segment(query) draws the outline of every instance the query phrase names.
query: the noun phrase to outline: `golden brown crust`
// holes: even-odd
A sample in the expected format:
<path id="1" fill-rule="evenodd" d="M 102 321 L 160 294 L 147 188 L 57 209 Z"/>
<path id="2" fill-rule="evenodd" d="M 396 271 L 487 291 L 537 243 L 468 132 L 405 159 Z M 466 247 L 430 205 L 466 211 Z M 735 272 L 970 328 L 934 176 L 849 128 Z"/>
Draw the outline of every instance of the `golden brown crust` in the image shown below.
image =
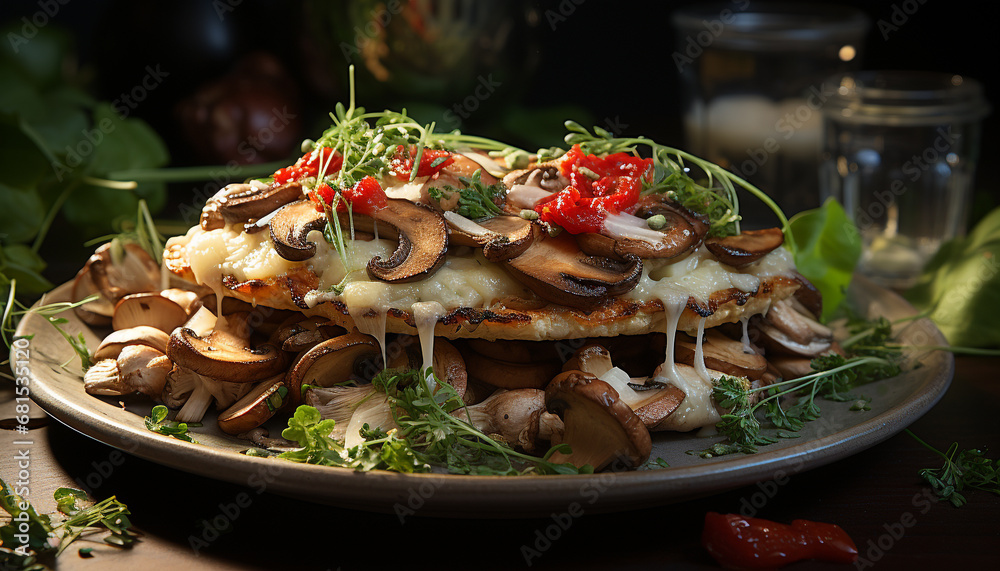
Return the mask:
<path id="1" fill-rule="evenodd" d="M 666 331 L 666 318 L 663 305 L 659 300 L 642 301 L 623 298 L 614 298 L 591 312 L 550 304 L 535 308 L 500 301 L 487 308 L 459 307 L 440 319 L 435 329 L 435 335 L 451 339 L 470 338 L 487 339 L 549 340 L 643 334 Z M 308 315 L 323 316 L 348 329 L 355 325 L 344 303 L 337 301 L 326 301 L 309 308 L 304 299 L 306 294 L 318 286 L 317 277 L 305 267 L 291 273 L 264 280 L 252 280 L 239 283 L 230 276 L 222 281 L 228 295 L 253 303 L 281 309 L 299 310 Z M 738 321 L 741 316 L 764 313 L 772 302 L 789 297 L 801 286 L 793 277 L 776 276 L 762 280 L 755 292 L 746 292 L 733 288 L 716 291 L 703 306 L 690 297 L 677 328 L 690 334 L 696 332 L 701 318 L 706 317 L 705 328 Z M 392 308 L 387 311 L 386 333 L 417 334 L 412 313 Z M 181 277 L 193 282 L 193 274 L 183 258 L 182 249 L 175 247 L 164 254 L 168 270 Z"/>

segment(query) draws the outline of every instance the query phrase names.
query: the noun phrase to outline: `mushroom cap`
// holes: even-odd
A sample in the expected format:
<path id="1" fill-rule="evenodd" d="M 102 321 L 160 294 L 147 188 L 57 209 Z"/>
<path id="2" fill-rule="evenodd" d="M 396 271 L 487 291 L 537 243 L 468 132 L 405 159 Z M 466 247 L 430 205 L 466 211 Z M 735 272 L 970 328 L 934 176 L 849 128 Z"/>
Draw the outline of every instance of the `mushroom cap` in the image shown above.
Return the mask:
<path id="1" fill-rule="evenodd" d="M 610 351 L 603 346 L 595 342 L 591 342 L 586 344 L 576 351 L 571 359 L 564 363 L 562 369 L 563 371 L 578 370 L 588 373 L 596 377 L 600 377 L 609 371 L 614 367 L 612 360 Z"/>
<path id="2" fill-rule="evenodd" d="M 77 272 L 72 288 L 71 301 L 75 303 L 95 294 L 99 297 L 95 300 L 74 308 L 74 312 L 83 322 L 96 327 L 103 327 L 111 325 L 111 317 L 114 311 L 114 304 L 102 295 L 100 290 L 93 282 L 89 262 Z"/>
<path id="3" fill-rule="evenodd" d="M 218 211 L 224 220 L 229 223 L 238 223 L 260 218 L 291 202 L 301 199 L 303 195 L 301 184 L 297 182 L 290 182 L 283 185 L 275 186 L 268 186 L 260 184 L 232 184 L 226 187 L 228 191 L 224 198 L 219 201 Z"/>
<path id="4" fill-rule="evenodd" d="M 381 354 L 379 343 L 370 336 L 355 331 L 324 341 L 318 344 L 299 356 L 287 374 L 285 383 L 289 392 L 288 401 L 293 408 L 302 403 L 302 385 L 312 385 L 328 387 L 350 379 L 355 373 L 356 366 L 364 359 L 373 359 Z"/>
<path id="5" fill-rule="evenodd" d="M 117 330 L 105 337 L 94 353 L 93 358 L 96 362 L 105 359 L 116 359 L 124 347 L 131 345 L 144 345 L 155 349 L 165 355 L 170 336 L 162 330 L 144 325 L 134 327 Z"/>
<path id="6" fill-rule="evenodd" d="M 180 327 L 171 335 L 166 354 L 172 361 L 201 375 L 215 380 L 236 383 L 247 383 L 270 377 L 284 370 L 289 360 L 288 354 L 273 346 L 265 343 L 256 348 L 250 348 L 245 343 L 236 343 L 237 337 L 229 332 L 217 330 L 203 337 L 196 334 L 191 329 Z"/>
<path id="7" fill-rule="evenodd" d="M 699 221 L 694 215 L 686 216 L 679 211 L 682 207 L 664 203 L 653 209 L 647 206 L 646 210 L 665 217 L 666 223 L 662 229 L 656 230 L 651 229 L 644 218 L 624 213 L 608 215 L 604 223 L 603 234 L 585 233 L 577 236 L 577 242 L 585 252 L 608 257 L 623 257 L 630 254 L 642 258 L 672 259 L 685 254 L 698 246 L 707 232 L 708 227 Z"/>
<path id="8" fill-rule="evenodd" d="M 449 222 L 449 240 L 450 244 L 478 247 L 482 247 L 484 256 L 490 261 L 497 262 L 509 259 L 518 256 L 528 247 L 535 236 L 531 222 L 519 216 L 503 215 L 472 223 L 484 228 L 485 232 L 473 234 Z"/>
<path id="9" fill-rule="evenodd" d="M 188 319 L 188 314 L 182 306 L 168 298 L 157 293 L 146 292 L 127 295 L 119 300 L 115 307 L 112 319 L 112 327 L 117 330 L 145 326 L 153 327 L 167 333 L 182 325 Z"/>
<path id="10" fill-rule="evenodd" d="M 388 199 L 386 207 L 379 210 L 371 218 L 354 214 L 354 227 L 373 232 L 377 221 L 380 235 L 395 235 L 398 242 L 396 250 L 384 261 L 379 255 L 371 259 L 367 265 L 367 273 L 372 279 L 393 283 L 404 283 L 422 280 L 437 271 L 445 262 L 449 243 L 447 225 L 441 213 L 426 205 L 413 203 L 403 199 Z"/>
<path id="11" fill-rule="evenodd" d="M 520 255 L 502 263 L 511 275 L 545 300 L 579 309 L 590 310 L 595 308 L 608 298 L 626 293 L 635 287 L 642 275 L 642 262 L 636 257 L 631 255 L 620 259 L 588 255 L 581 251 L 573 237 L 564 231 L 555 237 L 549 236 L 540 225 L 533 224 L 535 237 L 529 247 Z"/>
<path id="12" fill-rule="evenodd" d="M 790 300 L 781 300 L 774 303 L 763 318 L 755 318 L 753 323 L 760 334 L 760 342 L 770 352 L 797 355 L 808 357 L 816 356 L 830 350 L 833 344 L 833 331 L 807 314 L 809 310 L 803 307 L 800 312 Z"/>
<path id="13" fill-rule="evenodd" d="M 284 383 L 284 374 L 278 374 L 255 385 L 253 389 L 241 398 L 229 408 L 219 414 L 217 421 L 221 430 L 229 434 L 236 435 L 246 432 L 261 425 L 272 417 L 278 410 L 282 408 L 287 397 L 288 391 Z"/>
<path id="14" fill-rule="evenodd" d="M 116 242 L 112 241 L 99 247 L 87 262 L 93 283 L 101 292 L 104 297 L 113 303 L 117 303 L 124 296 L 135 293 L 160 291 L 160 266 L 140 245 L 133 243 L 125 243 L 119 252 L 115 247 Z"/>
<path id="15" fill-rule="evenodd" d="M 596 470 L 603 469 L 614 461 L 620 462 L 623 468 L 637 467 L 647 460 L 651 452 L 651 437 L 641 419 L 620 399 L 618 393 L 609 384 L 581 371 L 567 371 L 554 378 L 544 391 L 547 410 L 558 414 L 564 421 L 563 442 L 571 445 L 572 453 L 555 452 L 549 460 L 556 463 L 568 462 L 579 467 L 589 464 Z"/>
<path id="16" fill-rule="evenodd" d="M 323 229 L 328 221 L 325 214 L 316 210 L 316 206 L 310 200 L 299 200 L 282 206 L 273 216 L 269 224 L 271 240 L 277 253 L 283 258 L 292 261 L 300 261 L 308 259 L 314 256 L 316 251 L 316 245 L 306 240 L 310 231 Z"/>
<path id="17" fill-rule="evenodd" d="M 538 389 L 499 390 L 479 404 L 456 410 L 454 414 L 457 418 L 467 419 L 478 429 L 488 434 L 499 434 L 505 442 L 529 452 L 539 449 L 540 439 L 540 424 L 542 415 L 547 415 L 545 404 L 545 391 Z M 551 436 L 551 428 L 543 440 L 548 441 Z"/>
<path id="18" fill-rule="evenodd" d="M 723 237 L 710 237 L 705 240 L 705 246 L 711 252 L 723 263 L 735 267 L 741 267 L 757 261 L 764 256 L 782 245 L 784 238 L 784 233 L 778 227 L 758 230 L 744 230 L 738 235 Z"/>

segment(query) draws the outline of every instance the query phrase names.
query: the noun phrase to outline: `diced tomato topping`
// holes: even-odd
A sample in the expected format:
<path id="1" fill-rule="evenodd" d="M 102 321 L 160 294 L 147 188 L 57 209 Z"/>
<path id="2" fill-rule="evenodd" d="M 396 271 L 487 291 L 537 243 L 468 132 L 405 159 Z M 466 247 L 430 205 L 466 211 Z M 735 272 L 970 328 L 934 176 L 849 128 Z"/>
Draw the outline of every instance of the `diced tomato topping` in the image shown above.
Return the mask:
<path id="1" fill-rule="evenodd" d="M 277 185 L 281 185 L 304 178 L 318 176 L 321 168 L 326 165 L 325 174 L 332 174 L 339 171 L 343 162 L 343 158 L 339 153 L 330 158 L 334 150 L 324 146 L 319 152 L 311 151 L 306 153 L 291 166 L 280 169 L 271 176 Z"/>
<path id="2" fill-rule="evenodd" d="M 560 167 L 562 174 L 570 180 L 570 184 L 564 189 L 536 205 L 535 209 L 542 221 L 559 225 L 571 233 L 600 232 L 607 213 L 629 212 L 639 200 L 642 187 L 641 181 L 651 173 L 652 159 L 644 159 L 625 153 L 616 153 L 602 158 L 595 155 L 585 155 L 577 144 L 569 152 Z"/>
<path id="3" fill-rule="evenodd" d="M 453 154 L 446 150 L 436 150 L 424 148 L 421 157 L 419 166 L 417 170 L 417 177 L 431 176 L 437 173 L 454 162 Z M 404 180 L 410 179 L 417 151 L 415 146 L 406 147 L 398 145 L 396 154 L 390 163 L 390 169 L 397 178 Z"/>
<path id="4" fill-rule="evenodd" d="M 339 192 L 342 200 L 337 202 L 337 212 L 347 212 L 349 203 L 352 211 L 370 216 L 388 205 L 387 196 L 376 178 L 369 176 L 364 178 L 352 187 Z M 317 211 L 323 211 L 333 204 L 337 192 L 328 184 L 320 184 L 315 190 L 309 193 L 309 199 L 315 204 Z"/>
<path id="5" fill-rule="evenodd" d="M 371 216 L 388 205 L 387 197 L 376 178 L 370 176 L 366 176 L 353 187 L 345 190 L 342 193 L 343 197 L 350 203 L 352 211 Z M 342 205 L 338 205 L 338 210 L 343 211 L 347 210 Z"/>

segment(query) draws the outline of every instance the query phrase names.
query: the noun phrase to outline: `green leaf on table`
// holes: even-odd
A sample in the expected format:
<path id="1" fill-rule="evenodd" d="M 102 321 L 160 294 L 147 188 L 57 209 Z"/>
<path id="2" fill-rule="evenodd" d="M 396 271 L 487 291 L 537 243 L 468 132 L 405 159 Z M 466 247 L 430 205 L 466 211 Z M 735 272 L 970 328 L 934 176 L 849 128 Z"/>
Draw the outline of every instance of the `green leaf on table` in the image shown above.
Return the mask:
<path id="1" fill-rule="evenodd" d="M 931 310 L 930 316 L 952 345 L 973 347 L 994 346 L 1000 345 L 1000 328 L 996 325 L 1000 318 L 1000 207 L 987 214 L 967 237 L 946 242 L 927 264 L 917 284 L 904 295 L 919 310 Z"/>
<path id="2" fill-rule="evenodd" d="M 797 270 L 818 288 L 823 298 L 823 320 L 827 321 L 843 300 L 861 253 L 861 239 L 856 227 L 839 203 L 830 197 L 820 208 L 800 212 L 789 221 L 791 232 L 798 248 L 795 258 Z"/>
<path id="3" fill-rule="evenodd" d="M 87 502 L 89 498 L 86 493 L 81 490 L 72 488 L 60 487 L 55 491 L 53 496 L 57 503 L 57 509 L 64 514 L 71 516 L 78 512 L 81 508 L 77 505 L 77 501 Z"/>

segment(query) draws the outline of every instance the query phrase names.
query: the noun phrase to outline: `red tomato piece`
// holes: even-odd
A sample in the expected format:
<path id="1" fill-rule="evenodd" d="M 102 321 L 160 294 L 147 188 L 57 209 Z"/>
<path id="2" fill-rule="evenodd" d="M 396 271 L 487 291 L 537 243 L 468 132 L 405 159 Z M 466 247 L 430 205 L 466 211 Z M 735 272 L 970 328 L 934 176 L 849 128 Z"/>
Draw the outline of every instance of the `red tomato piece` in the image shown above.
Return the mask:
<path id="1" fill-rule="evenodd" d="M 852 563 L 858 559 L 857 547 L 847 534 L 838 525 L 800 520 L 795 520 L 788 525 L 757 518 L 746 518 L 736 514 L 722 514 L 710 512 L 706 514 L 702 538 L 702 544 L 719 563 L 726 567 L 750 569 L 757 568 L 775 568 L 806 559 L 817 559 L 839 563 Z"/>
<path id="2" fill-rule="evenodd" d="M 455 161 L 452 152 L 445 150 L 437 150 L 425 148 L 421 154 L 420 164 L 417 170 L 417 177 L 433 176 Z M 407 148 L 402 145 L 398 145 L 396 154 L 390 163 L 391 170 L 396 177 L 402 180 L 410 179 L 417 151 L 415 145 Z"/>
<path id="3" fill-rule="evenodd" d="M 350 203 L 352 211 L 371 216 L 388 205 L 386 195 L 379 183 L 374 177 L 366 176 L 353 187 L 345 190 L 342 193 L 343 197 Z M 341 204 L 338 207 L 338 211 L 346 211 L 346 207 Z"/>

